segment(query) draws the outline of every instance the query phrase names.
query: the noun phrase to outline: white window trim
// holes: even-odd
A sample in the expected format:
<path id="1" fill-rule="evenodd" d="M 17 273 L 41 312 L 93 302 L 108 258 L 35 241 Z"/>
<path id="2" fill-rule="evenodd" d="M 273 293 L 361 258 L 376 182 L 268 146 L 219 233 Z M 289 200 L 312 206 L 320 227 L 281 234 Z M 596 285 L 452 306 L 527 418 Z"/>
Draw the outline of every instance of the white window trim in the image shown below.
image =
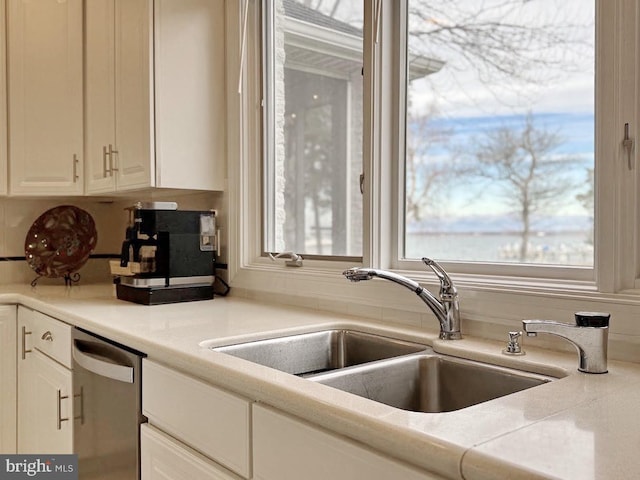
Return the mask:
<path id="1" fill-rule="evenodd" d="M 616 302 L 636 306 L 640 304 L 640 296 L 632 295 L 638 275 L 638 251 L 637 190 L 639 165 L 629 174 L 619 140 L 625 120 L 632 125 L 632 137 L 637 138 L 639 80 L 635 75 L 638 53 L 638 35 L 636 26 L 640 21 L 640 6 L 633 0 L 596 0 L 599 17 L 597 37 L 605 41 L 599 44 L 597 85 L 601 92 L 597 99 L 596 109 L 600 117 L 613 118 L 611 122 L 597 122 L 597 154 L 599 158 L 612 158 L 610 163 L 596 163 L 597 253 L 594 280 L 585 275 L 577 280 L 563 280 L 562 268 L 550 269 L 559 273 L 542 278 L 506 275 L 497 268 L 492 276 L 478 275 L 471 269 L 454 269 L 453 277 L 460 290 L 462 314 L 470 314 L 476 320 L 495 318 L 495 304 L 477 300 L 478 292 L 493 293 L 519 306 L 518 317 L 535 316 L 541 309 L 540 298 L 559 300 L 580 300 L 587 306 L 604 309 Z M 256 12 L 257 1 L 249 0 L 250 11 L 245 70 L 242 96 L 236 93 L 241 15 L 240 8 L 227 7 L 228 62 L 229 178 L 228 200 L 229 212 L 229 277 L 232 287 L 284 296 L 315 297 L 323 300 L 367 305 L 382 308 L 392 306 L 417 311 L 422 307 L 415 302 L 397 301 L 398 291 L 382 282 L 365 282 L 372 285 L 350 287 L 340 273 L 344 268 L 359 265 L 354 263 L 306 260 L 302 268 L 292 269 L 261 256 L 261 145 L 260 120 L 261 116 L 259 74 L 260 51 L 258 47 L 260 22 Z M 393 261 L 399 231 L 390 220 L 398 203 L 389 201 L 398 196 L 398 177 L 384 158 L 397 158 L 399 146 L 393 135 L 364 138 L 364 169 L 366 177 L 364 223 L 366 231 L 362 264 L 379 268 L 393 268 L 431 287 L 436 281 L 426 271 L 406 270 L 404 264 Z M 382 98 L 382 110 L 376 110 L 370 105 L 365 106 L 365 121 L 384 131 L 393 119 L 397 101 L 381 95 L 386 82 L 395 82 L 389 73 L 374 73 L 369 66 L 378 62 L 388 35 L 398 35 L 388 28 L 394 23 L 389 11 L 391 2 L 379 2 L 386 9 L 380 17 L 381 43 L 366 42 L 365 53 L 365 94 Z M 373 2 L 365 2 L 365 16 L 374 19 Z M 610 44 L 626 47 L 617 49 L 615 55 L 602 55 Z M 622 98 L 618 93 L 623 89 L 634 91 L 633 98 Z M 558 319 L 567 319 L 561 307 L 557 307 Z M 373 32 L 367 26 L 364 38 L 373 38 Z M 622 30 L 615 27 L 624 20 Z M 629 9 L 635 10 L 635 16 L 628 14 Z M 381 194 L 371 195 L 372 188 Z M 472 304 L 473 313 L 465 307 Z"/>
<path id="2" fill-rule="evenodd" d="M 596 57 L 598 75 L 596 81 L 603 85 L 596 106 L 599 116 L 611 120 L 597 124 L 597 137 L 599 141 L 597 155 L 608 160 L 596 163 L 596 220 L 596 241 L 600 245 L 596 251 L 597 286 L 601 292 L 618 292 L 634 288 L 638 274 L 638 228 L 640 224 L 636 205 L 638 201 L 638 147 L 634 153 L 634 170 L 628 171 L 627 160 L 621 144 L 624 124 L 628 122 L 632 128 L 631 137 L 638 139 L 639 74 L 638 69 L 640 52 L 638 48 L 640 16 L 640 4 L 632 0 L 617 0 L 613 2 L 597 0 L 597 12 L 600 17 L 597 33 L 601 39 Z M 611 55 L 611 45 L 618 46 Z"/>

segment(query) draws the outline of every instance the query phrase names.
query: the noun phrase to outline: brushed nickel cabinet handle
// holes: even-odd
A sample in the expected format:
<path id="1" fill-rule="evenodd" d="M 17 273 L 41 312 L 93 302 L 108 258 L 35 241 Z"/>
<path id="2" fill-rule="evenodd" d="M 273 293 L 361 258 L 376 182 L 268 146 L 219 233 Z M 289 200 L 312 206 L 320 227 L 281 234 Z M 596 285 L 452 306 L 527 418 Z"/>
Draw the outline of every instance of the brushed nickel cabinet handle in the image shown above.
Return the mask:
<path id="1" fill-rule="evenodd" d="M 31 353 L 33 351 L 30 349 L 26 350 L 26 337 L 27 335 L 31 335 L 33 333 L 30 331 L 26 331 L 26 327 L 22 325 L 22 360 L 26 359 L 26 355 L 27 353 Z"/>
<path id="2" fill-rule="evenodd" d="M 69 395 L 62 395 L 61 389 L 57 389 L 57 430 L 61 430 L 62 424 L 62 422 L 65 422 L 69 420 L 69 418 L 62 418 L 61 413 L 61 406 L 62 400 L 70 398 L 67 396 Z"/>
<path id="3" fill-rule="evenodd" d="M 118 171 L 118 169 L 116 165 L 116 161 L 114 158 L 114 154 L 117 156 L 119 152 L 118 151 L 114 149 L 112 144 L 109 144 L 108 149 L 108 156 L 109 154 L 111 168 L 111 172 Z"/>
<path id="4" fill-rule="evenodd" d="M 51 332 L 50 331 L 46 331 L 41 337 L 41 339 L 46 341 L 53 342 L 53 337 Z"/>
<path id="5" fill-rule="evenodd" d="M 107 149 L 107 145 L 102 147 L 103 153 L 103 178 L 105 178 L 112 175 L 110 166 L 111 168 L 110 162 L 111 164 L 110 154 Z"/>
<path id="6" fill-rule="evenodd" d="M 77 154 L 73 154 L 73 182 L 76 183 L 79 178 L 79 176 L 77 173 L 77 168 L 79 161 L 78 156 Z"/>

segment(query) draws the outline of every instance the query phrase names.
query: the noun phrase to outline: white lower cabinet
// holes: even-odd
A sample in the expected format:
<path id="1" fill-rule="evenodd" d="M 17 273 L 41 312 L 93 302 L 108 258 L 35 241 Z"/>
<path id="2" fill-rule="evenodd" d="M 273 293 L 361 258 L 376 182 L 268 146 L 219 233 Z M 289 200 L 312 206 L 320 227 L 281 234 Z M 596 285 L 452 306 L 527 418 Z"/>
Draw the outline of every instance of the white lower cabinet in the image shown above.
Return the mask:
<path id="1" fill-rule="evenodd" d="M 142 384 L 143 412 L 151 425 L 179 440 L 186 445 L 245 478 L 250 478 L 250 423 L 251 401 L 233 394 L 150 360 L 143 358 Z"/>
<path id="2" fill-rule="evenodd" d="M 0 440 L 0 453 L 8 454 L 16 453 L 16 431 L 17 423 L 16 416 L 17 412 L 16 391 L 16 340 L 17 336 L 16 315 L 16 305 L 2 305 L 0 309 L 0 386 Z"/>
<path id="3" fill-rule="evenodd" d="M 19 417 L 18 453 L 28 454 L 59 453 L 73 453 L 73 415 L 72 372 L 35 349 L 30 355 L 29 359 L 20 370 L 19 395 L 20 400 Z"/>
<path id="4" fill-rule="evenodd" d="M 240 478 L 225 470 L 220 466 L 151 426 L 143 424 L 141 428 L 141 480 L 236 480 Z"/>
<path id="5" fill-rule="evenodd" d="M 74 405 L 73 381 L 71 367 L 71 326 L 40 313 L 21 306 L 18 309 L 17 359 L 18 385 L 18 404 L 17 453 L 28 454 L 57 454 L 73 453 L 73 431 Z"/>
<path id="6" fill-rule="evenodd" d="M 252 401 L 148 359 L 143 359 L 142 383 L 143 411 L 150 424 L 141 426 L 142 480 L 205 479 L 237 479 L 236 475 L 257 480 L 353 480 L 357 479 L 378 480 L 400 479 L 405 480 L 442 480 L 442 478 L 408 465 L 346 438 L 295 418 L 273 408 Z"/>
<path id="7" fill-rule="evenodd" d="M 348 440 L 262 405 L 255 405 L 253 409 L 253 478 L 257 480 L 353 480 L 357 479 L 378 480 L 400 479 L 405 480 L 442 480 L 440 477 L 415 469 Z"/>

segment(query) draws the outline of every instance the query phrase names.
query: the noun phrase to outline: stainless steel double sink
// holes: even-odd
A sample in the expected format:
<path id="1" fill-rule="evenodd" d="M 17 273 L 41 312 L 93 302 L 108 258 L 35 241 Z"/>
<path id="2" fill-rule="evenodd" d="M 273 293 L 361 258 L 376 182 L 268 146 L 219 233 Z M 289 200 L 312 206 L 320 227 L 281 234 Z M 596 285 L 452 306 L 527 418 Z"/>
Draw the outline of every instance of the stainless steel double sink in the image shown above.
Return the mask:
<path id="1" fill-rule="evenodd" d="M 440 354 L 428 346 L 385 336 L 349 330 L 334 329 L 212 348 L 216 351 L 226 353 L 255 363 L 306 378 L 310 380 L 404 410 L 432 413 L 454 411 L 549 382 L 555 378 Z"/>

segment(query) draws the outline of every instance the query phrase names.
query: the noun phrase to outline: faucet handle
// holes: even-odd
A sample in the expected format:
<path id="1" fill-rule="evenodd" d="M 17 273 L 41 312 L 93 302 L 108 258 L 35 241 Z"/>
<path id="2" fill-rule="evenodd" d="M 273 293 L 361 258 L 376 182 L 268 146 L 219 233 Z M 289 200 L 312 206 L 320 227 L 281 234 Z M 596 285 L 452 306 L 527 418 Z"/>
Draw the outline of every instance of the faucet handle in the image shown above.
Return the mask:
<path id="1" fill-rule="evenodd" d="M 427 266 L 431 268 L 438 278 L 440 282 L 441 288 L 441 293 L 453 294 L 457 293 L 453 283 L 450 277 L 447 273 L 438 263 L 431 259 L 426 257 L 422 257 L 422 262 Z"/>
<path id="2" fill-rule="evenodd" d="M 595 312 L 575 312 L 575 322 L 576 326 L 581 327 L 593 327 L 600 328 L 609 327 L 610 315 L 609 313 Z"/>

